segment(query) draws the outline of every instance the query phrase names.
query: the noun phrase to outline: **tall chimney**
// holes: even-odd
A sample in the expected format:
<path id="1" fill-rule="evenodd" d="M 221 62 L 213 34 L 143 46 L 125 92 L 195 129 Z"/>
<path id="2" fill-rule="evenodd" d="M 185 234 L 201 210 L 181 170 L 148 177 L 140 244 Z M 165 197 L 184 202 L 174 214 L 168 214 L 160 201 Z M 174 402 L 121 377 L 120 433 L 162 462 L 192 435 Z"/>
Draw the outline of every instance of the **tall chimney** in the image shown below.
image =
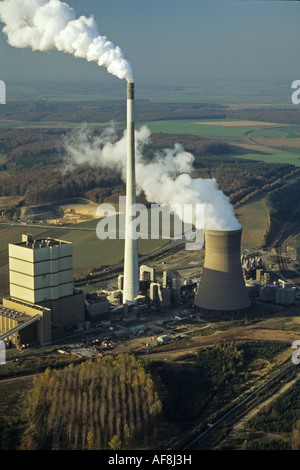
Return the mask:
<path id="1" fill-rule="evenodd" d="M 138 253 L 137 239 L 134 238 L 135 230 L 132 222 L 135 218 L 135 211 L 133 210 L 136 203 L 135 165 L 135 149 L 134 134 L 135 130 L 134 119 L 134 83 L 128 82 L 127 85 L 127 164 L 126 187 L 126 214 L 125 237 L 124 270 L 123 299 L 123 304 L 129 304 L 133 303 L 135 298 L 139 293 Z"/>
<path id="2" fill-rule="evenodd" d="M 205 230 L 205 258 L 202 276 L 195 301 L 195 306 L 201 311 L 219 314 L 224 313 L 242 311 L 251 305 L 243 276 L 241 264 L 240 253 L 241 237 L 242 229 L 231 231 L 219 231 Z"/>

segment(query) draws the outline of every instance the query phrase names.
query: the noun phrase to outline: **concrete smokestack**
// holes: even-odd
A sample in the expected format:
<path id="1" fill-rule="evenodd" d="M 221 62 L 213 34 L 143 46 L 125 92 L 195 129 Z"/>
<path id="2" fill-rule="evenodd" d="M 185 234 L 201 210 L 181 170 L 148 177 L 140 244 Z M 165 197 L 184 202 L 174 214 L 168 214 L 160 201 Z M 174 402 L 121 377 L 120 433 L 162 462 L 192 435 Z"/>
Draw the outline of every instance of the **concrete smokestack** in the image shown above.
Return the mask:
<path id="1" fill-rule="evenodd" d="M 134 118 L 134 83 L 128 81 L 127 86 L 127 159 L 126 182 L 126 223 L 125 228 L 126 232 L 125 241 L 124 266 L 123 304 L 129 304 L 133 303 L 135 298 L 139 293 L 138 251 L 137 239 L 134 239 L 134 225 L 132 222 L 135 218 L 133 208 L 136 203 L 135 163 L 135 148 L 134 135 L 135 129 Z"/>
<path id="2" fill-rule="evenodd" d="M 205 231 L 205 258 L 203 272 L 196 298 L 195 305 L 199 310 L 218 314 L 241 311 L 250 306 L 250 302 L 243 276 L 241 264 L 240 250 L 242 229 L 231 231 L 215 231 L 209 230 Z"/>

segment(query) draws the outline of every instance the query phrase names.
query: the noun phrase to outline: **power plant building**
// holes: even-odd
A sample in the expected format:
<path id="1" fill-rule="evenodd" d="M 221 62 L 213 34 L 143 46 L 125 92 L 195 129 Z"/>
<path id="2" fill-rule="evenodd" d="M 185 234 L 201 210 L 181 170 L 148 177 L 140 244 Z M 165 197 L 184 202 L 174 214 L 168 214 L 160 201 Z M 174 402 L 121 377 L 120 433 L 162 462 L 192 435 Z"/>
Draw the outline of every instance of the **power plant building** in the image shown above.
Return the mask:
<path id="1" fill-rule="evenodd" d="M 198 310 L 209 313 L 221 314 L 232 313 L 242 311 L 250 306 L 250 302 L 243 275 L 241 263 L 241 239 L 242 229 L 231 231 L 221 231 L 205 230 L 205 257 L 203 271 L 195 301 L 195 305 Z"/>
<path id="2" fill-rule="evenodd" d="M 13 317 L 17 312 L 33 318 L 29 323 L 24 322 L 14 326 L 17 330 L 13 342 L 20 343 L 30 323 L 32 343 L 36 341 L 43 345 L 64 337 L 67 331 L 85 320 L 85 313 L 84 294 L 82 290 L 74 289 L 73 284 L 73 264 L 72 243 L 51 238 L 43 239 L 35 239 L 30 235 L 23 235 L 21 243 L 9 244 L 9 273 L 10 299 L 3 299 L 3 306 L 4 310 L 0 311 L 0 326 L 3 336 L 11 326 L 4 317 L 8 314 L 10 318 L 18 318 L 24 320 L 23 316 Z M 32 326 L 35 321 L 36 325 Z"/>
<path id="3" fill-rule="evenodd" d="M 22 346 L 34 343 L 46 344 L 52 342 L 51 319 L 51 310 L 37 305 L 31 305 L 21 302 L 17 302 L 10 299 L 3 299 L 3 303 L 0 307 L 0 331 L 4 332 L 0 335 L 0 339 L 5 339 L 9 337 L 10 341 L 17 346 Z"/>
<path id="4" fill-rule="evenodd" d="M 15 244 L 9 244 L 9 270 L 10 296 L 33 304 L 37 304 L 47 301 L 53 301 L 73 294 L 73 275 L 72 244 L 64 241 L 52 239 L 52 238 L 36 240 L 29 235 L 23 235 L 22 242 Z"/>

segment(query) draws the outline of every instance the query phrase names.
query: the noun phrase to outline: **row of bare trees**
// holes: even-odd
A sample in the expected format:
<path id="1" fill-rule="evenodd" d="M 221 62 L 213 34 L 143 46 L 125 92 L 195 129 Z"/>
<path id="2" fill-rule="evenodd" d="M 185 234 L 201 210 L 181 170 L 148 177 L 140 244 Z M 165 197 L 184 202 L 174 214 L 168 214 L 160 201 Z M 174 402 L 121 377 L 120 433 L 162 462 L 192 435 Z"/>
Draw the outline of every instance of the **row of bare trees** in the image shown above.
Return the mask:
<path id="1" fill-rule="evenodd" d="M 132 355 L 124 354 L 115 357 L 109 356 L 93 361 L 88 361 L 78 365 L 71 365 L 63 370 L 48 370 L 35 381 L 34 387 L 30 392 L 27 399 L 27 410 L 28 424 L 23 438 L 22 449 L 51 449 L 55 447 L 69 449 L 142 448 L 146 447 L 160 421 L 162 406 L 152 379 L 140 362 Z"/>

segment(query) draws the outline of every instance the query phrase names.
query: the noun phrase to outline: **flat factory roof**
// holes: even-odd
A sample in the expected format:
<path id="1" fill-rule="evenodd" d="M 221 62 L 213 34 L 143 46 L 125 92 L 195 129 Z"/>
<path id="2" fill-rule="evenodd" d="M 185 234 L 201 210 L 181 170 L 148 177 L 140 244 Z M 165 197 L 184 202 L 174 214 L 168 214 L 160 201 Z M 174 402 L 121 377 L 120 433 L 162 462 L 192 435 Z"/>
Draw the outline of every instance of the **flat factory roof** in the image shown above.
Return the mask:
<path id="1" fill-rule="evenodd" d="M 30 316 L 24 313 L 19 312 L 13 309 L 10 309 L 6 307 L 2 306 L 0 306 L 0 315 L 5 317 L 13 319 L 19 322 L 22 322 L 27 320 L 31 318 Z"/>
<path id="2" fill-rule="evenodd" d="M 15 243 L 14 245 L 25 247 L 32 249 L 36 249 L 41 248 L 50 247 L 62 245 L 68 245 L 71 243 L 70 242 L 62 240 L 60 240 L 48 237 L 49 238 L 33 239 L 33 238 L 29 236 L 24 236 L 26 237 L 23 237 L 21 242 Z"/>

